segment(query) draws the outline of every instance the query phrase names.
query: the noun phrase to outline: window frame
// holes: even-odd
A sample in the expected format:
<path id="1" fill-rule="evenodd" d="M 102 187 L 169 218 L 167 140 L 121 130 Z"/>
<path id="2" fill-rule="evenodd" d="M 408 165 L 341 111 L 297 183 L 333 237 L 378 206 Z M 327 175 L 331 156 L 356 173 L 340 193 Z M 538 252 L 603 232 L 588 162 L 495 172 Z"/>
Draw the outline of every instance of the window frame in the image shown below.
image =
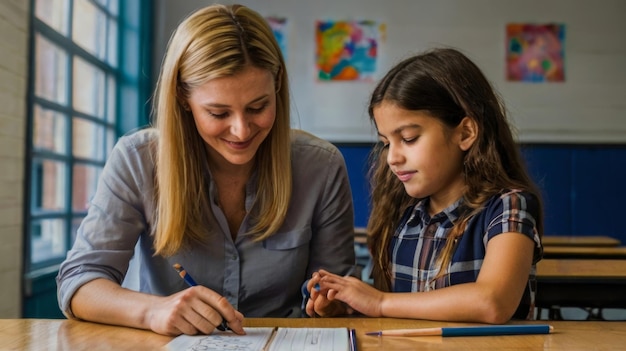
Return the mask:
<path id="1" fill-rule="evenodd" d="M 76 223 L 86 216 L 88 210 L 75 210 L 72 202 L 74 169 L 76 165 L 95 166 L 99 175 L 114 144 L 121 135 L 133 129 L 149 123 L 150 107 L 147 102 L 151 96 L 152 78 L 147 72 L 151 72 L 152 54 L 152 24 L 153 5 L 151 0 L 85 0 L 107 15 L 107 22 L 113 18 L 117 24 L 116 67 L 107 62 L 107 53 L 100 59 L 72 40 L 74 2 L 83 0 L 67 0 L 67 36 L 58 32 L 36 16 L 36 0 L 30 0 L 30 25 L 28 75 L 26 139 L 24 199 L 24 255 L 25 295 L 32 291 L 32 280 L 56 271 L 74 242 Z M 36 36 L 41 36 L 55 45 L 67 54 L 65 85 L 65 104 L 60 104 L 35 95 L 36 69 Z M 76 110 L 73 103 L 74 63 L 77 57 L 104 72 L 104 110 L 102 117 Z M 42 191 L 37 182 L 44 182 L 35 175 L 36 165 L 46 160 L 62 162 L 65 172 L 63 209 L 39 211 L 36 206 Z M 35 105 L 56 113 L 66 120 L 65 131 L 65 149 L 59 152 L 36 149 L 34 145 Z M 37 262 L 32 262 L 33 238 L 36 223 L 47 219 L 60 219 L 64 224 L 64 254 Z M 102 139 L 104 154 L 101 159 L 78 157 L 73 155 L 73 124 L 76 119 L 86 120 L 90 125 L 106 129 Z M 109 106 L 106 94 L 115 93 L 114 106 Z M 117 14 L 110 12 L 108 5 L 117 1 Z M 107 87 L 111 82 L 108 76 L 115 79 L 114 90 Z M 113 108 L 114 120 L 108 120 L 109 108 Z M 107 33 L 102 40 L 106 40 L 107 51 L 111 37 Z M 107 137 L 107 129 L 112 133 L 113 137 Z"/>

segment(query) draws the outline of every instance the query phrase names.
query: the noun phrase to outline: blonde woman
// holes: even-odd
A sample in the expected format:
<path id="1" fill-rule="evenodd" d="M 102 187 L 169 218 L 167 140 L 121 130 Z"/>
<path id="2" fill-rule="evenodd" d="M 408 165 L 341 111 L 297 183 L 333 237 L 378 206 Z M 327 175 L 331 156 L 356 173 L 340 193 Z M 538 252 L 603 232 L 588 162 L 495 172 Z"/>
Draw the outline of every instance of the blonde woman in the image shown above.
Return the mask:
<path id="1" fill-rule="evenodd" d="M 155 126 L 121 137 L 109 158 L 88 213 L 78 230 L 76 241 L 60 269 L 57 280 L 60 309 L 70 318 L 141 328 L 168 335 L 209 333 L 224 321 L 233 332 L 241 334 L 243 316 L 262 317 L 286 317 L 300 314 L 301 287 L 314 271 L 323 268 L 341 274 L 354 265 L 352 197 L 344 161 L 334 145 L 306 133 L 290 129 L 288 78 L 281 52 L 269 26 L 259 14 L 243 6 L 213 5 L 196 11 L 183 21 L 170 39 L 157 86 L 154 105 Z M 137 243 L 139 252 L 140 291 L 128 290 L 121 286 Z M 189 288 L 173 267 L 174 263 L 182 265 L 198 284 Z"/>

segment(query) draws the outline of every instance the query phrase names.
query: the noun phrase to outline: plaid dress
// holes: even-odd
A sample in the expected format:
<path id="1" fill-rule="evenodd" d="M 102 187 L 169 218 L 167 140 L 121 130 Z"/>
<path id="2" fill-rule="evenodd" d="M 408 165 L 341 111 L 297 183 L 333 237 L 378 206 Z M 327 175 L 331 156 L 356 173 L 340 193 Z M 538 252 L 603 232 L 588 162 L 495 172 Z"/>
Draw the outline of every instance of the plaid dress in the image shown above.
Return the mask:
<path id="1" fill-rule="evenodd" d="M 535 242 L 533 264 L 522 300 L 513 318 L 524 319 L 534 318 L 534 300 L 536 289 L 536 262 L 541 258 L 542 252 L 541 241 L 536 226 L 535 219 L 538 215 L 539 209 L 537 200 L 529 193 L 517 190 L 504 192 L 491 198 L 484 206 L 483 210 L 470 219 L 464 232 L 456 241 L 451 261 L 446 274 L 434 280 L 439 272 L 437 261 L 439 254 L 445 246 L 449 234 L 463 207 L 462 198 L 431 218 L 428 213 L 428 198 L 422 200 L 407 209 L 390 244 L 390 255 L 392 263 L 392 291 L 397 292 L 420 292 L 432 290 L 452 285 L 476 281 L 483 261 L 489 240 L 500 233 L 513 232 L 522 233 Z"/>

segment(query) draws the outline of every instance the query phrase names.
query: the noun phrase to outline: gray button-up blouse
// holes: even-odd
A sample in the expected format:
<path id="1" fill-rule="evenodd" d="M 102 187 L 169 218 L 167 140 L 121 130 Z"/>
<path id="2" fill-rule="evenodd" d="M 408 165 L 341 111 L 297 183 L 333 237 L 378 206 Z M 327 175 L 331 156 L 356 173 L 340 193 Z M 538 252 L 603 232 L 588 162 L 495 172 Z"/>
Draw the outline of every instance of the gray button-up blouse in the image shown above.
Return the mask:
<path id="1" fill-rule="evenodd" d="M 78 230 L 75 242 L 61 266 L 57 278 L 59 306 L 66 316 L 71 317 L 70 300 L 80 286 L 97 278 L 108 279 L 121 284 L 129 267 L 129 262 L 133 256 L 138 265 L 140 291 L 157 295 L 170 295 L 188 287 L 172 267 L 174 263 L 180 263 L 197 282 L 225 296 L 235 308 L 248 317 L 286 317 L 300 310 L 302 284 L 315 271 L 322 268 L 341 274 L 354 265 L 353 226 L 353 206 L 350 186 L 343 156 L 331 143 L 304 133 L 293 133 L 292 150 L 293 192 L 289 209 L 283 225 L 277 233 L 264 241 L 254 242 L 249 236 L 243 235 L 251 226 L 247 215 L 236 239 L 232 240 L 225 217 L 213 200 L 206 213 L 212 228 L 208 228 L 205 242 L 188 248 L 169 258 L 153 255 L 152 214 L 155 209 L 153 148 L 149 145 L 159 136 L 154 129 L 144 129 L 121 138 L 112 152 L 102 173 L 87 215 Z M 251 179 L 246 192 L 246 210 L 250 211 L 255 198 L 256 184 Z M 210 199 L 216 198 L 216 191 L 212 180 L 210 184 Z"/>

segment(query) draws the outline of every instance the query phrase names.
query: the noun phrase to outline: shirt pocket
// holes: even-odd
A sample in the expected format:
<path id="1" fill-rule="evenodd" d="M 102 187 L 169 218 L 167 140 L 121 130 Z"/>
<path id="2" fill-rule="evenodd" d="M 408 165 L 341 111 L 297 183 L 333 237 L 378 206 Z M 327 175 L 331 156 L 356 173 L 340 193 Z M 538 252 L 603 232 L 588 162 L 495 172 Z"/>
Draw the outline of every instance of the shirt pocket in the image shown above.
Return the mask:
<path id="1" fill-rule="evenodd" d="M 297 248 L 301 246 L 306 245 L 311 241 L 312 235 L 312 231 L 310 227 L 305 228 L 276 233 L 264 241 L 263 244 L 264 248 L 268 250 L 289 250 Z"/>

